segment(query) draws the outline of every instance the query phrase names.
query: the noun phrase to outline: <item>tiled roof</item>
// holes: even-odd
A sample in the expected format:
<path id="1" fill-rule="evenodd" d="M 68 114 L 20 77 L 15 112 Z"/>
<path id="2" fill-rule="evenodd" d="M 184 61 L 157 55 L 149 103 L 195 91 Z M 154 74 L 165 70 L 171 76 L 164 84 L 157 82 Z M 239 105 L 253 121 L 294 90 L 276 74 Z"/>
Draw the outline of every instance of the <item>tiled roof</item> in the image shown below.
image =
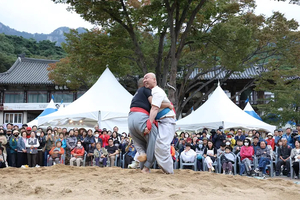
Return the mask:
<path id="1" fill-rule="evenodd" d="M 42 59 L 24 58 L 20 58 L 20 56 L 9 70 L 3 73 L 0 73 L 0 84 L 40 84 L 53 85 L 53 82 L 48 79 L 48 75 L 49 71 L 46 69 L 50 66 L 47 64 L 58 62 L 58 60 L 46 60 Z"/>
<path id="2" fill-rule="evenodd" d="M 255 66 L 245 69 L 245 71 L 241 72 L 235 72 L 228 78 L 231 79 L 252 79 L 256 76 L 260 74 L 260 69 L 257 68 L 257 66 Z M 205 74 L 199 77 L 199 79 L 204 80 L 209 80 L 215 77 L 215 75 L 219 73 L 220 71 L 220 69 L 216 69 L 215 71 L 212 71 Z M 226 71 L 222 71 L 216 78 L 217 79 L 223 79 L 226 75 Z M 191 74 L 190 79 L 192 79 L 199 73 L 198 69 L 195 69 L 193 73 Z"/>

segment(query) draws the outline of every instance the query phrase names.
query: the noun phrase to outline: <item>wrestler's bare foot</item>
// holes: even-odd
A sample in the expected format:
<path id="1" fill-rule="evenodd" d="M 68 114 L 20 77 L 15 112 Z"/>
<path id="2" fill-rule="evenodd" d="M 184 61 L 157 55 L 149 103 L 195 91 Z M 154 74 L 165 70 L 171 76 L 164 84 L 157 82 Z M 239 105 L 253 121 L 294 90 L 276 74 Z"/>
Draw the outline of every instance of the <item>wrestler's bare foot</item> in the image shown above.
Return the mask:
<path id="1" fill-rule="evenodd" d="M 147 155 L 145 153 L 140 155 L 137 157 L 137 160 L 139 160 L 139 162 L 145 162 L 147 159 Z"/>
<path id="2" fill-rule="evenodd" d="M 150 169 L 146 167 L 145 167 L 140 171 L 145 174 L 146 174 L 150 173 Z"/>

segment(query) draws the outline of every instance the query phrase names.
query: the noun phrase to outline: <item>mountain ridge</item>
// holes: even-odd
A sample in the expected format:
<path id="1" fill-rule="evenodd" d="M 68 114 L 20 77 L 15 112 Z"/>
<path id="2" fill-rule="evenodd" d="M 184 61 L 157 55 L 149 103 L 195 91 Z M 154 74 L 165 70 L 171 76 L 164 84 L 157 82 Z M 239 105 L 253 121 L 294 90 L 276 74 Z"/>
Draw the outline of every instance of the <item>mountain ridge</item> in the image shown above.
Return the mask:
<path id="1" fill-rule="evenodd" d="M 0 22 L 0 33 L 3 33 L 7 35 L 11 35 L 20 36 L 27 39 L 33 38 L 34 39 L 38 42 L 44 40 L 48 40 L 52 42 L 56 42 L 56 46 L 61 46 L 62 41 L 63 42 L 66 42 L 65 38 L 64 33 L 68 33 L 70 30 L 70 28 L 68 27 L 60 27 L 48 34 L 40 33 L 30 33 L 16 30 Z M 83 33 L 86 32 L 86 29 L 82 27 L 80 27 L 76 29 L 79 33 Z"/>

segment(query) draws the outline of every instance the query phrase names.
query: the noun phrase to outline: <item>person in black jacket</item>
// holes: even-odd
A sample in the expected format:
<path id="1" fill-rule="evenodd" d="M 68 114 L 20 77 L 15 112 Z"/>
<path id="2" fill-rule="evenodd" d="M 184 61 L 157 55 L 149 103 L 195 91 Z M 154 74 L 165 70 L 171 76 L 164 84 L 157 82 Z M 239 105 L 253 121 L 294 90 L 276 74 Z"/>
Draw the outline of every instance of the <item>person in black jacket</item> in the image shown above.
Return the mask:
<path id="1" fill-rule="evenodd" d="M 284 164 L 287 170 L 287 176 L 290 177 L 290 160 L 289 160 L 291 152 L 291 147 L 287 145 L 287 139 L 286 137 L 282 137 L 281 139 L 283 144 L 282 147 L 283 148 L 279 148 L 278 153 L 278 157 L 279 159 L 276 166 L 276 176 L 279 176 L 281 172 L 281 166 Z"/>
<path id="2" fill-rule="evenodd" d="M 213 139 L 213 143 L 214 143 L 216 148 L 219 149 L 221 144 L 224 142 L 225 142 L 226 138 L 226 135 L 223 133 L 222 133 L 221 129 L 218 129 L 216 134 L 214 135 Z"/>
<path id="3" fill-rule="evenodd" d="M 43 130 L 42 132 L 38 130 L 36 134 L 38 140 L 40 145 L 38 148 L 37 161 L 37 165 L 42 166 L 44 166 L 44 153 L 45 149 L 44 148 L 46 143 L 46 139 L 44 135 L 44 134 Z"/>

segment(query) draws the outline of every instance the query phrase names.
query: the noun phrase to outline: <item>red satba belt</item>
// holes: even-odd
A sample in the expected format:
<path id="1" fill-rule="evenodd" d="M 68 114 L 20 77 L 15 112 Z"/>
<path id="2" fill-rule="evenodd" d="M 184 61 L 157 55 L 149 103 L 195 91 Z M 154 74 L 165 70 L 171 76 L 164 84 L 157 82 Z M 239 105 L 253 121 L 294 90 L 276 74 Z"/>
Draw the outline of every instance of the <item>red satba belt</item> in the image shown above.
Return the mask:
<path id="1" fill-rule="evenodd" d="M 140 112 L 148 115 L 149 117 L 149 112 L 142 108 L 136 107 L 132 107 L 131 109 L 130 107 L 130 112 Z"/>

